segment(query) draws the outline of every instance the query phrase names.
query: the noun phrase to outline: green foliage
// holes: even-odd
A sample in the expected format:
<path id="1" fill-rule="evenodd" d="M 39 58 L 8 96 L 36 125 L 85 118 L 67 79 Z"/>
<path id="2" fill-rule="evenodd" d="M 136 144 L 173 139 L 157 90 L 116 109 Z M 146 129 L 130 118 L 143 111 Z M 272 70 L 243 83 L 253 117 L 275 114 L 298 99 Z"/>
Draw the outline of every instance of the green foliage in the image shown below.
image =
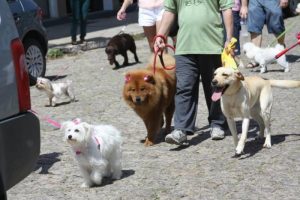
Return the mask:
<path id="1" fill-rule="evenodd" d="M 62 57 L 64 54 L 62 50 L 60 49 L 53 48 L 49 49 L 47 56 L 49 58 L 55 59 L 58 58 Z"/>

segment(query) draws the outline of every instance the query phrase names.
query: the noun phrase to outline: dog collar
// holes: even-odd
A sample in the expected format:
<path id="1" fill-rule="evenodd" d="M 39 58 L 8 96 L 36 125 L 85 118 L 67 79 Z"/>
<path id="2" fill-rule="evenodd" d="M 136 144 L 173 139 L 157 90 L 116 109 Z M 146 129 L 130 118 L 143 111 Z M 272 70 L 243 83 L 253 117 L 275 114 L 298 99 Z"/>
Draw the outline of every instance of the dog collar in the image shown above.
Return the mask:
<path id="1" fill-rule="evenodd" d="M 100 152 L 100 147 L 101 147 L 100 143 L 101 139 L 99 137 L 95 136 L 94 137 L 96 145 L 97 143 L 97 148 Z"/>
<path id="2" fill-rule="evenodd" d="M 101 138 L 100 138 L 96 136 L 94 136 L 94 139 L 97 146 L 97 148 L 100 152 L 101 143 L 99 142 L 101 142 Z M 83 153 L 79 150 L 76 150 L 75 153 L 77 156 Z"/>

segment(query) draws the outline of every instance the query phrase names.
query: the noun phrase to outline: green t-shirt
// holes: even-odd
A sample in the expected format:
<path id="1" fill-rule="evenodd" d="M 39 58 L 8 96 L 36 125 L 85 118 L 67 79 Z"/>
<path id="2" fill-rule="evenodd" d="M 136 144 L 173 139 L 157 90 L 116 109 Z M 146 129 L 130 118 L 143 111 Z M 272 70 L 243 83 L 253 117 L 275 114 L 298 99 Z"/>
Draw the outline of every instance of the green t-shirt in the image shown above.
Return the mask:
<path id="1" fill-rule="evenodd" d="M 234 2 L 233 0 L 165 0 L 164 2 L 165 10 L 169 11 L 173 13 L 178 14 L 178 19 L 179 29 L 177 37 L 176 50 L 176 55 L 191 54 L 221 54 L 223 47 L 224 43 L 224 39 L 223 26 L 221 15 L 221 10 L 229 9 L 233 6 Z"/>

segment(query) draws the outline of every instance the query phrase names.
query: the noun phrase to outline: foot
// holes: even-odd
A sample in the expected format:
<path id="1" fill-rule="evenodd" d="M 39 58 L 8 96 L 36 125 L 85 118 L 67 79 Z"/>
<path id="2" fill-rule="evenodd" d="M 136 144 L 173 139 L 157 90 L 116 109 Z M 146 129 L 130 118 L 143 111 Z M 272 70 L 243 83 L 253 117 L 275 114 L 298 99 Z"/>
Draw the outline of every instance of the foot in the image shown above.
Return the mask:
<path id="1" fill-rule="evenodd" d="M 211 129 L 210 133 L 212 141 L 213 140 L 221 140 L 225 138 L 225 131 L 218 126 L 212 126 Z"/>
<path id="2" fill-rule="evenodd" d="M 291 70 L 288 68 L 284 68 L 284 72 L 289 72 Z"/>
<path id="3" fill-rule="evenodd" d="M 77 41 L 76 40 L 72 40 L 71 43 L 73 45 L 77 45 Z"/>
<path id="4" fill-rule="evenodd" d="M 165 137 L 165 142 L 171 144 L 173 144 L 182 145 L 187 143 L 187 136 L 185 132 L 181 130 L 177 129 L 174 130 L 169 134 Z"/>
<path id="5" fill-rule="evenodd" d="M 82 44 L 86 42 L 86 40 L 84 39 L 79 39 L 81 40 L 77 43 Z"/>
<path id="6" fill-rule="evenodd" d="M 259 64 L 257 63 L 253 63 L 251 62 L 247 64 L 246 68 L 252 69 L 259 66 Z"/>
<path id="7" fill-rule="evenodd" d="M 260 72 L 261 73 L 266 73 L 267 72 L 267 68 L 265 67 L 261 67 Z"/>

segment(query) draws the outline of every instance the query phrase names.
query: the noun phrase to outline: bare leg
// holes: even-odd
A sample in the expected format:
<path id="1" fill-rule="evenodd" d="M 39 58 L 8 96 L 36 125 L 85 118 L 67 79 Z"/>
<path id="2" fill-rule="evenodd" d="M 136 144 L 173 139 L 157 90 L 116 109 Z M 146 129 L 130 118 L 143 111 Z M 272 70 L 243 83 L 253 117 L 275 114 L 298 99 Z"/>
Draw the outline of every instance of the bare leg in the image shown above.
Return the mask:
<path id="1" fill-rule="evenodd" d="M 262 39 L 262 35 L 260 34 L 255 33 L 251 33 L 251 42 L 255 44 L 256 46 L 261 47 Z"/>
<path id="2" fill-rule="evenodd" d="M 156 33 L 156 25 L 152 25 L 154 26 L 143 26 L 144 32 L 145 35 L 148 41 L 149 47 L 150 47 L 150 51 L 153 52 L 153 38 L 155 37 Z"/>

